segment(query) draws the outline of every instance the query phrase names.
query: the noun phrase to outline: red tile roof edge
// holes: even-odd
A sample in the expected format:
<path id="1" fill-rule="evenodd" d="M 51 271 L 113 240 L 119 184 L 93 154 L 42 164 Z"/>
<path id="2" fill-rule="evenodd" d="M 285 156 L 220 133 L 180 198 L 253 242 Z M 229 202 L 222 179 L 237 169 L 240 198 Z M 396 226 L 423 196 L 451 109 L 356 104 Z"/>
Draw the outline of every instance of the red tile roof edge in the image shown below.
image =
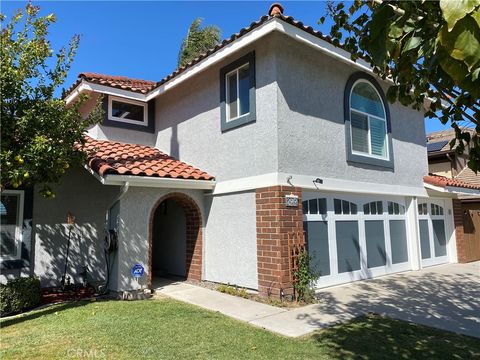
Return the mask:
<path id="1" fill-rule="evenodd" d="M 424 182 L 431 185 L 441 187 L 456 187 L 469 189 L 476 190 L 480 190 L 480 184 L 475 184 L 460 180 L 456 179 L 448 178 L 443 176 L 432 174 L 431 173 L 423 177 Z"/>
<path id="2" fill-rule="evenodd" d="M 215 178 L 207 173 L 182 161 L 176 159 L 162 152 L 156 148 L 148 146 L 107 140 L 97 140 L 85 135 L 85 145 L 77 145 L 78 149 L 84 151 L 87 155 L 86 163 L 88 167 L 101 176 L 112 174 L 113 175 L 128 175 L 191 180 L 214 180 Z"/>
<path id="3" fill-rule="evenodd" d="M 331 44 L 341 49 L 343 48 L 343 44 L 336 44 L 329 35 L 325 35 L 319 31 L 315 30 L 310 26 L 304 25 L 303 22 L 295 20 L 292 16 L 286 16 L 281 13 L 276 13 L 270 16 L 264 15 L 258 20 L 243 28 L 211 49 L 194 59 L 184 66 L 177 69 L 159 81 L 155 83 L 153 87 L 148 92 L 152 91 L 170 80 L 174 78 L 209 56 L 218 51 L 239 38 L 259 27 L 272 19 L 279 19 Z M 83 74 L 96 74 L 94 73 L 79 73 L 79 78 L 66 92 L 67 95 L 79 84 L 81 80 L 80 76 Z M 97 74 L 106 77 L 115 77 L 110 75 Z M 146 80 L 138 80 L 140 81 L 151 82 Z M 136 80 L 136 79 L 125 78 L 125 79 Z"/>

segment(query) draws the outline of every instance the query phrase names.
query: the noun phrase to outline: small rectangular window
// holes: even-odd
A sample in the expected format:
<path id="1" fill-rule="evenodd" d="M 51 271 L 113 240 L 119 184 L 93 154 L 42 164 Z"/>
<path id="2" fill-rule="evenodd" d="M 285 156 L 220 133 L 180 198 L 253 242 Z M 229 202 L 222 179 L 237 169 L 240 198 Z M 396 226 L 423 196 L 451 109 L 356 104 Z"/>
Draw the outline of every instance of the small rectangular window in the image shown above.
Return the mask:
<path id="1" fill-rule="evenodd" d="M 111 96 L 110 95 L 108 105 L 108 118 L 109 120 L 121 122 L 138 125 L 148 126 L 147 106 L 146 103 L 141 102 L 128 99 L 124 99 Z"/>
<path id="2" fill-rule="evenodd" d="M 256 109 L 255 104 L 255 53 L 251 52 L 240 58 L 228 65 L 220 69 L 220 99 L 221 121 L 221 129 L 224 131 L 256 121 L 255 116 Z"/>
<path id="3" fill-rule="evenodd" d="M 250 78 L 249 65 L 246 64 L 234 70 L 226 75 L 227 112 L 227 122 L 248 114 L 250 110 L 249 100 Z"/>

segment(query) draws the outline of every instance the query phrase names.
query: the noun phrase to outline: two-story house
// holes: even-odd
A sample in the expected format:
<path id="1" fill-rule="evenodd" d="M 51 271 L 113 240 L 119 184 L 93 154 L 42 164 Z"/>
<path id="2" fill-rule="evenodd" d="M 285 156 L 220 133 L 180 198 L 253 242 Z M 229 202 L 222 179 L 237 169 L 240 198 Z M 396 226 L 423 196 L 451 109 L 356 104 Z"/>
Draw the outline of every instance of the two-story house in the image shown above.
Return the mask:
<path id="1" fill-rule="evenodd" d="M 68 274 L 77 282 L 84 266 L 88 266 L 90 275 L 116 291 L 134 290 L 140 285 L 130 272 L 135 263 L 142 265 L 147 273 L 138 282 L 153 287 L 156 276 L 175 275 L 189 279 L 235 284 L 275 296 L 291 292 L 289 241 L 305 241 L 315 267 L 321 274 L 317 286 L 322 287 L 445 263 L 457 261 L 457 244 L 454 230 L 452 198 L 463 192 L 479 193 L 480 186 L 471 186 L 460 181 L 451 183 L 439 176 L 427 176 L 428 170 L 423 113 L 397 103 L 388 104 L 384 98 L 389 83 L 375 76 L 366 61 L 351 61 L 349 52 L 333 45 L 329 38 L 284 14 L 282 6 L 274 3 L 269 13 L 185 66 L 157 82 L 91 73 L 81 73 L 64 100 L 69 104 L 75 101 L 80 93 L 90 94 L 90 102 L 81 110 L 87 112 L 100 97 L 105 110 L 105 121 L 88 129 L 86 168 L 71 169 L 57 189 L 54 200 L 15 192 L 4 193 L 17 206 L 28 198 L 23 215 L 33 220 L 33 235 L 29 239 L 25 231 L 18 241 L 31 260 L 25 259 L 22 269 L 11 267 L 3 272 L 4 276 L 30 272 L 40 276 L 44 285 L 55 285 L 62 277 L 68 228 L 66 221 L 68 211 L 76 217 L 71 243 Z M 104 251 L 105 228 L 110 231 L 108 251 Z M 22 225 L 22 215 L 10 222 Z"/>

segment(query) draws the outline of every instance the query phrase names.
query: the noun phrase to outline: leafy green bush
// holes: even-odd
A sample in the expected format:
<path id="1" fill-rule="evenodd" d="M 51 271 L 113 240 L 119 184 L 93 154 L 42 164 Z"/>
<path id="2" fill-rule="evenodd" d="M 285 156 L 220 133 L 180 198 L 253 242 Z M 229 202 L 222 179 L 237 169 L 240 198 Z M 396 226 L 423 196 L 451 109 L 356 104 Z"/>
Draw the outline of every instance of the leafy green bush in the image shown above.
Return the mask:
<path id="1" fill-rule="evenodd" d="M 314 285 L 316 281 L 319 277 L 319 274 L 312 270 L 310 263 L 312 259 L 306 250 L 304 250 L 299 254 L 298 263 L 298 267 L 293 273 L 295 279 L 294 288 L 297 294 L 299 301 L 307 303 L 315 302 L 315 296 Z"/>
<path id="2" fill-rule="evenodd" d="M 26 277 L 11 280 L 6 283 L 8 284 L 0 284 L 0 315 L 2 315 L 17 313 L 34 307 L 40 304 L 41 300 L 41 288 L 39 279 L 32 277 Z"/>

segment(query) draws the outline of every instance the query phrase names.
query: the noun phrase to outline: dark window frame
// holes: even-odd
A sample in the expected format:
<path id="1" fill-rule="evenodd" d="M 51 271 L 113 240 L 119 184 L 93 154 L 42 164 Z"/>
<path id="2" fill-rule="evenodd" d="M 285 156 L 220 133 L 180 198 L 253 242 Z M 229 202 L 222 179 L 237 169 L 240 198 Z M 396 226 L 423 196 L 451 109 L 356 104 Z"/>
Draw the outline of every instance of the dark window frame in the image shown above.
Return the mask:
<path id="1" fill-rule="evenodd" d="M 344 115 L 345 131 L 346 153 L 347 162 L 365 164 L 392 169 L 394 168 L 394 159 L 392 139 L 391 122 L 389 107 L 382 89 L 374 77 L 363 72 L 356 72 L 351 75 L 346 84 L 344 92 Z M 379 94 L 385 110 L 386 123 L 387 131 L 386 138 L 389 154 L 389 159 L 382 159 L 356 153 L 353 154 L 351 140 L 351 125 L 350 100 L 352 88 L 358 80 L 363 80 L 368 82 L 376 89 Z"/>
<path id="2" fill-rule="evenodd" d="M 109 104 L 111 96 L 115 101 L 121 102 L 122 98 L 118 96 L 109 95 L 105 95 L 103 98 L 104 119 L 101 125 L 120 128 L 131 130 L 144 132 L 151 133 L 155 133 L 155 99 L 150 100 L 149 102 L 145 103 L 146 107 L 145 108 L 147 112 L 147 125 L 141 124 L 137 124 L 124 122 L 109 118 Z"/>
<path id="3" fill-rule="evenodd" d="M 24 202 L 23 207 L 22 239 L 20 251 L 21 251 L 20 257 L 16 259 L 4 259 L 0 260 L 0 270 L 2 271 L 25 269 L 29 269 L 31 261 L 32 252 L 33 232 L 32 220 L 33 216 L 33 199 L 34 195 L 32 186 L 27 188 L 13 189 L 5 189 L 8 190 L 20 190 L 24 192 L 23 199 Z"/>
<path id="4" fill-rule="evenodd" d="M 221 131 L 224 132 L 256 121 L 256 96 L 255 94 L 256 90 L 255 67 L 255 52 L 250 52 L 224 67 L 220 69 L 220 100 L 221 122 Z M 249 95 L 249 104 L 250 106 L 249 113 L 231 120 L 227 120 L 227 116 L 226 111 L 227 111 L 226 100 L 226 75 L 232 71 L 248 63 L 249 67 L 249 78 L 250 82 Z"/>

